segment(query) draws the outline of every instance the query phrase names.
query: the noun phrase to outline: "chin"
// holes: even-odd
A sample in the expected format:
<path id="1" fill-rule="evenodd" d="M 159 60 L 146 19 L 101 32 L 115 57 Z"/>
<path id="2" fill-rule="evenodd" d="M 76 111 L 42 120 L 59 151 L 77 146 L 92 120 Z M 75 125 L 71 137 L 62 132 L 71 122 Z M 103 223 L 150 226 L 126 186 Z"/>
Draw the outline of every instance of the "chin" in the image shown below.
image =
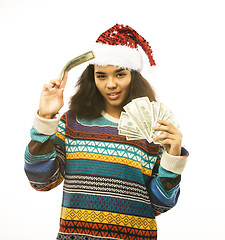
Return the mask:
<path id="1" fill-rule="evenodd" d="M 122 108 L 124 105 L 119 101 L 113 101 L 115 102 L 111 101 L 107 103 L 109 104 L 108 105 L 114 108 Z"/>

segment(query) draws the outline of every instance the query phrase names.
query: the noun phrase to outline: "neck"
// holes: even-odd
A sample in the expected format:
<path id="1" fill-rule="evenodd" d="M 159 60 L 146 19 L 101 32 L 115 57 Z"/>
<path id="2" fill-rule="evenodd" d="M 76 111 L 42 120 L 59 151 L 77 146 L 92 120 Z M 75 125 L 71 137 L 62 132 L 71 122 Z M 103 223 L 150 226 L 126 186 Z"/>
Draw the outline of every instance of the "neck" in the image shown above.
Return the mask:
<path id="1" fill-rule="evenodd" d="M 105 112 L 111 116 L 115 118 L 119 119 L 121 114 L 122 110 L 121 108 L 117 108 L 109 106 L 105 108 Z"/>

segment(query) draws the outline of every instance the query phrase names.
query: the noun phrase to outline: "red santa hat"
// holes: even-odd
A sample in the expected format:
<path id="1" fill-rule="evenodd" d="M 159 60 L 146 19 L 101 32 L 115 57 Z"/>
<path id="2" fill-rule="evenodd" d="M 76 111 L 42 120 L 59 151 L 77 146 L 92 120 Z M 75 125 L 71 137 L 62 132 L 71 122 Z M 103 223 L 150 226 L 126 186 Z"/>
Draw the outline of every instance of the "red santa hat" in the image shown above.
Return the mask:
<path id="1" fill-rule="evenodd" d="M 143 63 L 142 56 L 138 49 L 138 45 L 142 47 L 148 58 L 151 66 L 156 65 L 152 55 L 152 50 L 147 41 L 133 29 L 131 27 L 117 24 L 105 32 L 100 35 L 96 42 L 92 45 L 92 49 L 95 55 L 95 59 L 89 63 L 104 66 L 111 65 L 132 70 L 141 71 L 143 67 Z"/>

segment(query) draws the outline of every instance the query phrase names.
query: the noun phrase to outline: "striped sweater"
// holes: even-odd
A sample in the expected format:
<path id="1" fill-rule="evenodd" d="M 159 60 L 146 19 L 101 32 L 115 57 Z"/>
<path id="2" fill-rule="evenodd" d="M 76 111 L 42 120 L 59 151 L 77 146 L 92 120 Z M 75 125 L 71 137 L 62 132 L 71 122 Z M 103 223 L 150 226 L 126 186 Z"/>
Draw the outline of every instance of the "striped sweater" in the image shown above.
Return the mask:
<path id="1" fill-rule="evenodd" d="M 175 206 L 179 195 L 179 185 L 182 171 L 185 165 L 188 152 L 182 147 L 182 157 L 169 156 L 160 145 L 150 144 L 143 140 L 127 141 L 125 137 L 118 134 L 118 120 L 106 114 L 99 118 L 94 120 L 76 119 L 67 112 L 60 119 L 46 120 L 36 116 L 31 133 L 31 140 L 25 151 L 25 171 L 32 187 L 39 191 L 47 191 L 57 186 L 64 180 L 62 207 L 61 205 L 60 227 L 57 239 L 61 240 L 84 239 L 157 239 L 157 226 L 155 216 L 165 212 Z"/>

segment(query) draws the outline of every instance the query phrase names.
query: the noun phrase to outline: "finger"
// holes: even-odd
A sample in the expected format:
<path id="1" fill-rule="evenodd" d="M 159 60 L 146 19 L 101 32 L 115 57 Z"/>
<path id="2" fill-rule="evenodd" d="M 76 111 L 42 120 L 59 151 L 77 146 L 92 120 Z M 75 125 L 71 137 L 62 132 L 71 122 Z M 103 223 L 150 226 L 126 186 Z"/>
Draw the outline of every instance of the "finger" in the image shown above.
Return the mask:
<path id="1" fill-rule="evenodd" d="M 165 146 L 175 149 L 173 150 L 177 149 L 180 153 L 181 147 L 180 143 L 177 142 L 171 139 L 165 139 L 165 140 L 161 142 L 162 147 L 163 146 Z"/>
<path id="2" fill-rule="evenodd" d="M 175 139 L 175 138 L 173 134 L 170 134 L 166 132 L 164 133 L 163 133 L 159 135 L 152 139 L 155 141 L 166 139 L 176 140 Z"/>
<path id="3" fill-rule="evenodd" d="M 50 85 L 52 88 L 56 87 L 60 87 L 61 83 L 61 79 L 55 79 L 50 81 Z"/>
<path id="4" fill-rule="evenodd" d="M 68 77 L 68 71 L 65 71 L 63 78 L 61 82 L 60 88 L 63 88 L 64 89 L 66 85 Z"/>
<path id="5" fill-rule="evenodd" d="M 177 130 L 174 126 L 166 125 L 156 125 L 158 126 L 154 126 L 153 129 L 153 130 L 158 131 L 162 131 L 167 132 L 173 134 L 174 134 L 178 131 Z"/>
<path id="6" fill-rule="evenodd" d="M 51 84 L 45 84 L 43 87 L 42 91 L 50 91 L 52 89 L 50 85 Z"/>
<path id="7" fill-rule="evenodd" d="M 174 125 L 170 122 L 165 120 L 160 120 L 156 122 L 160 124 L 161 125 L 157 125 L 152 128 L 155 130 L 167 131 L 173 134 L 179 134 L 180 132 L 180 130 Z"/>
<path id="8" fill-rule="evenodd" d="M 158 120 L 157 122 L 161 124 L 161 125 L 170 126 L 174 126 L 171 122 L 164 120 Z"/>
<path id="9" fill-rule="evenodd" d="M 161 142 L 161 146 L 166 146 L 164 145 L 172 146 L 174 144 L 174 140 L 168 139 L 165 140 Z"/>
<path id="10" fill-rule="evenodd" d="M 62 89 L 59 89 L 58 96 L 59 98 L 63 98 L 63 96 L 64 88 L 60 88 Z"/>

